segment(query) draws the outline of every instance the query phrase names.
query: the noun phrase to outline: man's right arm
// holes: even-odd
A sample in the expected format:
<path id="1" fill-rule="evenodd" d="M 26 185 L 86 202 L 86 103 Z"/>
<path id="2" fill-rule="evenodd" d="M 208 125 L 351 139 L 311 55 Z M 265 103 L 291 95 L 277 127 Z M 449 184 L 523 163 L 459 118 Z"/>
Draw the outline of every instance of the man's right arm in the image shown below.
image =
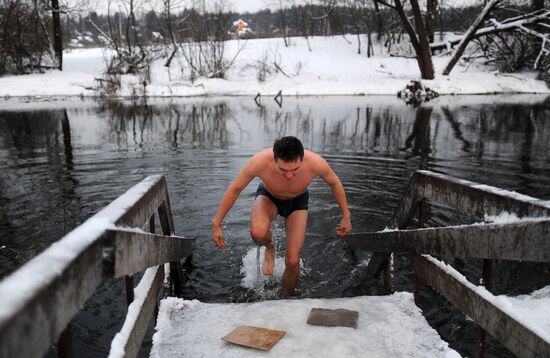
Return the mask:
<path id="1" fill-rule="evenodd" d="M 252 158 L 242 170 L 226 191 L 222 199 L 216 214 L 212 221 L 212 239 L 219 248 L 224 248 L 224 237 L 221 223 L 226 215 L 232 207 L 242 191 L 252 180 L 256 176 L 255 171 L 256 167 L 254 158 Z"/>

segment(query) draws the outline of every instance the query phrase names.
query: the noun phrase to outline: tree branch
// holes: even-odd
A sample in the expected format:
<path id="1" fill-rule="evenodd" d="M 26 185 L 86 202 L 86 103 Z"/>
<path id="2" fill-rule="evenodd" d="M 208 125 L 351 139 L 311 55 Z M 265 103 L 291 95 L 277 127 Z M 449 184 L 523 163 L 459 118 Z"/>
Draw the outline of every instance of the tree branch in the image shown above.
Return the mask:
<path id="1" fill-rule="evenodd" d="M 474 37 L 478 29 L 481 25 L 490 12 L 501 0 L 490 0 L 486 5 L 482 11 L 468 30 L 462 39 L 457 48 L 443 72 L 443 75 L 448 75 L 454 67 L 460 58 L 463 54 L 467 46 Z"/>
<path id="2" fill-rule="evenodd" d="M 537 11 L 527 15 L 532 15 L 529 17 L 526 15 L 519 17 L 520 19 L 510 22 L 504 21 L 500 23 L 493 19 L 489 20 L 493 25 L 482 28 L 475 33 L 474 38 L 477 38 L 501 32 L 513 31 L 524 25 L 529 25 L 538 24 L 542 21 L 550 19 L 550 10 L 546 10 L 543 12 Z M 430 46 L 431 50 L 434 51 L 443 50 L 456 45 L 460 43 L 464 37 L 464 36 L 445 42 L 435 43 Z"/>

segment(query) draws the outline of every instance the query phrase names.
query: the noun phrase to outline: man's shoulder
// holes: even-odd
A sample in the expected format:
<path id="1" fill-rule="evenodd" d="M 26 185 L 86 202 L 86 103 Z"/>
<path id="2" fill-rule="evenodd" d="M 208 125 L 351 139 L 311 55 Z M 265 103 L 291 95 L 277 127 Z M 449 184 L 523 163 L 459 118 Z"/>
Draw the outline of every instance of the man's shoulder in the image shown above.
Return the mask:
<path id="1" fill-rule="evenodd" d="M 312 151 L 306 150 L 304 153 L 304 159 L 308 161 L 308 166 L 312 172 L 316 175 L 322 175 L 328 170 L 329 166 L 327 162 L 321 155 L 317 153 Z"/>
<path id="2" fill-rule="evenodd" d="M 326 160 L 319 154 L 315 152 L 308 150 L 304 150 L 304 157 L 313 164 L 325 164 L 326 162 Z"/>
<path id="3" fill-rule="evenodd" d="M 250 167 L 253 169 L 256 175 L 266 167 L 268 166 L 273 155 L 272 149 L 265 149 L 254 154 L 250 159 L 248 165 Z"/>
<path id="4" fill-rule="evenodd" d="M 273 156 L 273 151 L 271 148 L 267 148 L 267 149 L 262 150 L 253 155 L 251 159 L 254 161 L 261 162 L 266 162 L 270 160 Z"/>

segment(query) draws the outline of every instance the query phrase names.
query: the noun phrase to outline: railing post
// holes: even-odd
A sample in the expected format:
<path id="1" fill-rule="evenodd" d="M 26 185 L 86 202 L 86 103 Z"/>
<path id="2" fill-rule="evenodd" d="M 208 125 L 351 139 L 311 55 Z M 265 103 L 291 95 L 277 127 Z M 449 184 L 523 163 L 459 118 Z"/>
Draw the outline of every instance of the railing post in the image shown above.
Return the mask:
<path id="1" fill-rule="evenodd" d="M 149 231 L 153 234 L 155 234 L 155 215 L 153 214 L 150 219 L 149 224 Z M 156 326 L 158 316 L 159 308 L 158 300 L 157 300 L 154 311 L 155 320 L 155 324 Z"/>
<path id="2" fill-rule="evenodd" d="M 386 263 L 385 277 L 385 281 L 386 287 L 391 293 L 395 292 L 395 278 L 394 257 L 393 253 L 390 253 Z"/>
<path id="3" fill-rule="evenodd" d="M 423 198 L 420 203 L 419 207 L 418 220 L 418 228 L 423 228 L 427 220 L 428 210 L 427 199 Z M 415 280 L 414 297 L 415 305 L 419 305 L 420 296 L 419 296 L 420 290 L 422 286 L 422 282 L 418 274 L 415 273 Z"/>
<path id="4" fill-rule="evenodd" d="M 154 214 L 153 214 L 150 219 L 149 222 L 149 229 L 150 233 L 155 234 L 155 218 Z"/>
<path id="5" fill-rule="evenodd" d="M 491 289 L 492 283 L 492 260 L 488 259 L 484 259 L 483 261 L 482 278 L 483 284 L 487 290 Z M 478 327 L 478 332 L 477 355 L 478 358 L 483 358 L 486 346 L 486 331 L 479 326 Z"/>
<path id="6" fill-rule="evenodd" d="M 134 298 L 134 283 L 133 276 L 131 275 L 127 275 L 124 277 L 125 279 L 126 296 L 127 306 L 128 306 L 133 302 Z"/>
<path id="7" fill-rule="evenodd" d="M 70 322 L 60 335 L 57 342 L 56 346 L 58 355 L 59 358 L 69 358 L 73 357 L 72 350 L 71 324 Z"/>
<path id="8" fill-rule="evenodd" d="M 164 235 L 171 235 L 175 234 L 175 231 L 171 214 L 170 205 L 168 197 L 166 195 L 165 201 L 158 207 L 159 219 L 161 226 Z M 181 275 L 181 263 L 177 262 L 170 262 L 170 278 L 172 282 L 173 294 L 178 297 L 181 293 L 182 284 Z"/>

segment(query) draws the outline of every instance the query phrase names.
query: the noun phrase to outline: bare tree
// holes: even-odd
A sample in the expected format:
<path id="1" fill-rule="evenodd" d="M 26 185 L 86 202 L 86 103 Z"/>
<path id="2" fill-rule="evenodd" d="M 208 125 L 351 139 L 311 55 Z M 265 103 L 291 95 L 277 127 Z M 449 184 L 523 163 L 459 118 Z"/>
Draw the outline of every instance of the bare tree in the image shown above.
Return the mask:
<path id="1" fill-rule="evenodd" d="M 42 61 L 48 51 L 48 47 L 43 29 L 40 24 L 34 1 L 28 0 L 5 0 L 0 2 L 0 74 L 12 73 L 15 74 L 22 74 L 42 69 Z"/>
<path id="2" fill-rule="evenodd" d="M 55 55 L 58 69 L 62 72 L 63 66 L 63 47 L 62 30 L 60 18 L 60 11 L 59 0 L 51 0 L 51 4 L 52 24 L 53 28 L 54 48 Z"/>
<path id="3" fill-rule="evenodd" d="M 163 66 L 170 67 L 172 61 L 178 50 L 176 35 L 174 31 L 174 27 L 172 23 L 172 10 L 173 2 L 170 0 L 163 0 L 166 32 L 171 45 L 172 45 L 172 50 L 165 63 Z"/>
<path id="4" fill-rule="evenodd" d="M 377 30 L 377 39 L 381 41 L 382 35 L 385 31 L 385 23 L 382 15 L 380 10 L 379 3 L 375 1 L 374 0 L 374 5 L 376 14 Z"/>
<path id="5" fill-rule="evenodd" d="M 357 38 L 357 50 L 358 54 L 361 54 L 361 34 L 367 34 L 367 56 L 369 57 L 373 55 L 372 32 L 370 25 L 371 21 L 369 14 L 373 12 L 371 0 L 344 0 L 343 4 L 349 11 L 349 16 Z M 379 11 L 376 9 L 376 18 L 378 19 Z"/>
<path id="6" fill-rule="evenodd" d="M 204 3 L 196 6 L 189 14 L 187 21 L 189 23 L 190 37 L 182 39 L 179 45 L 179 51 L 182 55 L 189 69 L 189 78 L 192 81 L 201 76 L 212 78 L 224 78 L 226 71 L 231 67 L 238 56 L 242 47 L 239 47 L 232 57 L 228 58 L 226 51 L 226 42 L 229 38 L 228 31 L 231 25 L 231 20 L 230 15 L 226 10 L 226 4 L 224 0 L 217 0 L 211 7 L 207 9 Z"/>
<path id="7" fill-rule="evenodd" d="M 531 2 L 532 8 L 534 10 L 539 10 L 544 9 L 545 1 L 543 0 L 532 0 L 532 4 Z"/>
<path id="8" fill-rule="evenodd" d="M 144 76 L 144 79 L 149 79 L 151 62 L 157 57 L 156 49 L 152 46 L 146 46 L 139 31 L 139 27 L 136 18 L 136 11 L 141 5 L 138 0 L 122 0 L 118 2 L 122 11 L 116 12 L 114 17 L 110 16 L 112 3 L 109 3 L 108 12 L 108 32 L 104 31 L 89 18 L 87 20 L 96 30 L 104 40 L 110 49 L 114 50 L 114 55 L 112 56 L 108 65 L 108 73 L 113 74 L 140 74 Z"/>
<path id="9" fill-rule="evenodd" d="M 487 17 L 484 10 L 465 35 L 451 41 L 431 45 L 432 50 L 441 50 L 458 45 L 454 55 L 443 73 L 448 74 L 461 56 L 462 56 L 467 45 L 472 39 L 478 39 L 482 55 L 487 61 L 499 62 L 505 65 L 499 66 L 502 70 L 511 71 L 517 70 L 532 57 L 532 64 L 535 69 L 547 71 L 546 66 L 550 57 L 550 35 L 548 31 L 550 19 L 550 10 L 543 9 L 500 21 L 489 19 L 489 26 L 478 29 L 481 19 Z M 494 5 L 492 1 L 487 4 L 485 9 Z M 510 60 L 506 57 L 516 57 Z M 507 65 L 504 61 L 511 61 Z"/>
<path id="10" fill-rule="evenodd" d="M 381 0 L 373 0 L 379 3 L 395 10 L 401 20 L 402 24 L 410 39 L 412 45 L 415 51 L 417 61 L 421 74 L 422 79 L 434 79 L 434 69 L 432 61 L 432 56 L 426 29 L 426 26 L 419 5 L 418 0 L 410 0 L 414 22 L 414 27 L 409 18 L 401 1 L 402 0 L 393 0 L 392 3 Z"/>
<path id="11" fill-rule="evenodd" d="M 544 9 L 499 21 L 490 18 L 488 26 L 482 28 L 475 32 L 473 39 L 499 33 L 519 31 L 531 32 L 533 26 L 541 23 L 550 20 L 550 10 L 544 10 Z M 463 36 L 451 40 L 430 45 L 432 51 L 438 51 L 454 47 L 462 41 Z M 539 32 L 537 37 L 544 36 L 544 32 Z M 547 23 L 544 27 L 549 27 Z"/>
<path id="12" fill-rule="evenodd" d="M 425 20 L 426 30 L 428 34 L 428 38 L 430 43 L 434 43 L 435 31 L 435 26 L 434 26 L 437 7 L 438 5 L 437 0 L 427 0 L 426 3 L 426 13 Z"/>
<path id="13" fill-rule="evenodd" d="M 278 0 L 279 10 L 278 9 L 279 16 L 278 18 L 279 22 L 279 27 L 281 28 L 282 32 L 283 40 L 286 48 L 287 47 L 291 44 L 288 38 L 288 32 L 286 20 L 285 15 L 285 11 L 282 0 Z"/>
<path id="14" fill-rule="evenodd" d="M 58 67 L 56 54 L 52 43 L 50 39 L 48 28 L 45 17 L 45 10 L 40 0 L 34 0 L 35 9 L 37 16 L 42 32 L 42 34 L 46 42 L 48 50 L 51 60 L 53 64 L 53 69 Z"/>
<path id="15" fill-rule="evenodd" d="M 324 12 L 318 16 L 311 16 L 312 20 L 319 22 L 321 25 L 323 36 L 328 36 L 332 35 L 332 33 L 330 21 L 330 17 L 334 11 L 336 6 L 336 0 L 320 0 L 320 4 Z"/>
<path id="16" fill-rule="evenodd" d="M 470 42 L 474 37 L 479 28 L 483 22 L 488 16 L 491 11 L 502 0 L 490 0 L 485 6 L 482 11 L 470 27 L 462 39 L 450 60 L 444 70 L 442 75 L 448 75 L 461 57 L 462 57 L 466 48 Z"/>

